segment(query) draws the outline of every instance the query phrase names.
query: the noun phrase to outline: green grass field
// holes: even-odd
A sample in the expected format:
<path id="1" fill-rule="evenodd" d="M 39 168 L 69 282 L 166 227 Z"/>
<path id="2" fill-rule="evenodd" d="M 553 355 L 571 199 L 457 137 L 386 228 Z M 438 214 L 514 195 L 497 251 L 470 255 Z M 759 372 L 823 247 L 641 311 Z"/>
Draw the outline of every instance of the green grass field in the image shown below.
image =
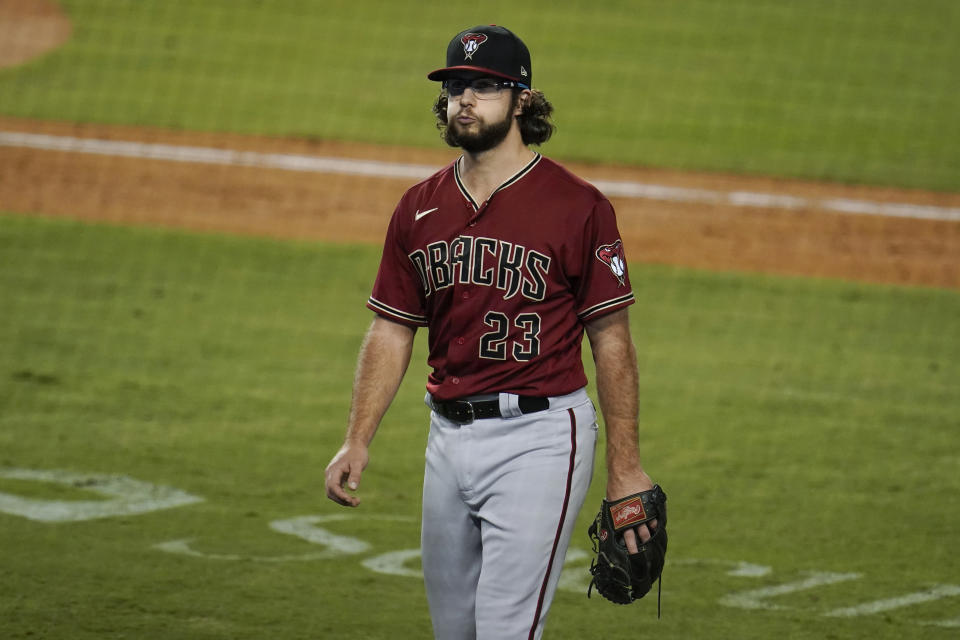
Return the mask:
<path id="1" fill-rule="evenodd" d="M 0 113 L 25 117 L 363 141 L 420 146 L 439 145 L 429 109 L 437 88 L 423 76 L 442 64 L 445 45 L 457 29 L 490 22 L 508 25 L 524 37 L 534 52 L 535 82 L 557 106 L 558 135 L 546 146 L 548 153 L 564 159 L 754 173 L 947 190 L 960 190 L 960 83 L 958 79 L 960 4 L 952 0 L 876 0 L 785 2 L 781 0 L 568 2 L 495 0 L 470 7 L 434 0 L 327 0 L 321 4 L 297 0 L 137 0 L 63 0 L 76 29 L 64 48 L 21 68 L 0 71 Z"/>
<path id="2" fill-rule="evenodd" d="M 146 513 L 67 522 L 42 522 L 0 512 L 0 637 L 85 639 L 428 638 L 427 608 L 419 578 L 379 573 L 365 565 L 390 564 L 384 554 L 418 548 L 419 493 L 427 415 L 422 400 L 424 335 L 418 337 L 414 363 L 377 438 L 362 489 L 364 506 L 348 513 L 322 497 L 323 468 L 342 438 L 356 348 L 372 315 L 363 306 L 379 258 L 376 248 L 273 241 L 77 223 L 6 214 L 0 225 L 0 498 L 18 497 L 39 505 L 101 500 L 97 482 L 41 482 L 14 476 L 11 468 L 122 476 L 187 492 L 204 501 Z M 631 317 L 642 364 L 643 450 L 650 468 L 671 498 L 671 562 L 664 577 L 663 620 L 657 621 L 652 599 L 625 609 L 584 596 L 587 559 L 570 562 L 547 629 L 547 639 L 626 638 L 628 624 L 662 638 L 955 638 L 960 600 L 954 544 L 960 523 L 960 456 L 957 451 L 960 293 L 949 291 L 695 271 L 636 264 L 632 276 L 639 297 Z M 929 602 L 847 617 L 828 613 L 919 593 L 937 593 Z M 306 527 L 341 536 L 328 546 L 280 531 L 312 515 Z M 750 578 L 740 562 L 768 568 Z M 828 585 L 827 574 L 860 574 Z M 587 504 L 598 503 L 603 483 L 596 483 Z M 178 540 L 180 554 L 156 547 Z M 401 566 L 416 574 L 416 557 Z M 588 549 L 585 532 L 573 547 Z M 804 580 L 825 584 L 799 589 Z M 591 514 L 580 515 L 583 533 Z"/>

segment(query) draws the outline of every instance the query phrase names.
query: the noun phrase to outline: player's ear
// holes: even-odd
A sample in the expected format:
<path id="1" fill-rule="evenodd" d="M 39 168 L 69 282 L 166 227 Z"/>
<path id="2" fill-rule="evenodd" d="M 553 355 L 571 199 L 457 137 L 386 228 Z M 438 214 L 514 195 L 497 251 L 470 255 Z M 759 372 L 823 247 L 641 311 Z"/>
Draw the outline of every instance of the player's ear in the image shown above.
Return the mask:
<path id="1" fill-rule="evenodd" d="M 531 91 L 526 89 L 522 89 L 518 96 L 514 112 L 514 116 L 518 116 L 522 115 L 523 111 L 529 103 L 532 95 Z"/>

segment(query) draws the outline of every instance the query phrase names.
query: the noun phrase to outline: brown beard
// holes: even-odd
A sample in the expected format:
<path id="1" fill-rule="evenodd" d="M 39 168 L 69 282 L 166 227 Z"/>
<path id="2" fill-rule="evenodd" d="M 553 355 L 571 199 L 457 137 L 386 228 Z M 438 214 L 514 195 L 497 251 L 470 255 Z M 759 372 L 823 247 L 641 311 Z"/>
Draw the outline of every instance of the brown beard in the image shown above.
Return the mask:
<path id="1" fill-rule="evenodd" d="M 457 130 L 460 125 L 454 120 L 449 123 L 444 133 L 444 139 L 450 146 L 459 147 L 470 153 L 481 153 L 494 148 L 504 140 L 509 132 L 514 120 L 512 105 L 507 114 L 502 120 L 488 124 L 480 124 L 476 133 Z"/>

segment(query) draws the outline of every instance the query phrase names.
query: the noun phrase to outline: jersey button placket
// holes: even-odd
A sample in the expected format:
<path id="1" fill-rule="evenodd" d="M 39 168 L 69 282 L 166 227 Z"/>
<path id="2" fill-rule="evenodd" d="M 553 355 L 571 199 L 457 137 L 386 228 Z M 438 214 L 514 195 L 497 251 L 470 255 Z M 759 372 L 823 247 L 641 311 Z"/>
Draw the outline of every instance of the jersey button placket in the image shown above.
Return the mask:
<path id="1" fill-rule="evenodd" d="M 469 227 L 472 228 L 476 227 L 478 221 L 483 214 L 486 208 L 487 204 L 485 201 L 476 210 L 472 210 L 470 216 L 468 224 Z"/>

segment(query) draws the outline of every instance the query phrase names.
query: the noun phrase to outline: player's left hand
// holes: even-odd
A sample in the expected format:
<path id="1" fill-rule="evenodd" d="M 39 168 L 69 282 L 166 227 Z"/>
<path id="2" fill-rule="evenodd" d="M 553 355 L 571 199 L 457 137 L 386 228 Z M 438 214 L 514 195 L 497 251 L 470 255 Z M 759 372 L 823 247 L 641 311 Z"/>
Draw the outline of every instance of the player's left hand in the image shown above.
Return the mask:
<path id="1" fill-rule="evenodd" d="M 621 478 L 608 477 L 606 497 L 608 501 L 613 502 L 630 495 L 652 489 L 654 485 L 651 479 L 641 468 Z M 631 554 L 637 553 L 639 548 L 638 544 L 642 545 L 649 541 L 659 522 L 655 519 L 623 532 L 624 543 Z"/>

